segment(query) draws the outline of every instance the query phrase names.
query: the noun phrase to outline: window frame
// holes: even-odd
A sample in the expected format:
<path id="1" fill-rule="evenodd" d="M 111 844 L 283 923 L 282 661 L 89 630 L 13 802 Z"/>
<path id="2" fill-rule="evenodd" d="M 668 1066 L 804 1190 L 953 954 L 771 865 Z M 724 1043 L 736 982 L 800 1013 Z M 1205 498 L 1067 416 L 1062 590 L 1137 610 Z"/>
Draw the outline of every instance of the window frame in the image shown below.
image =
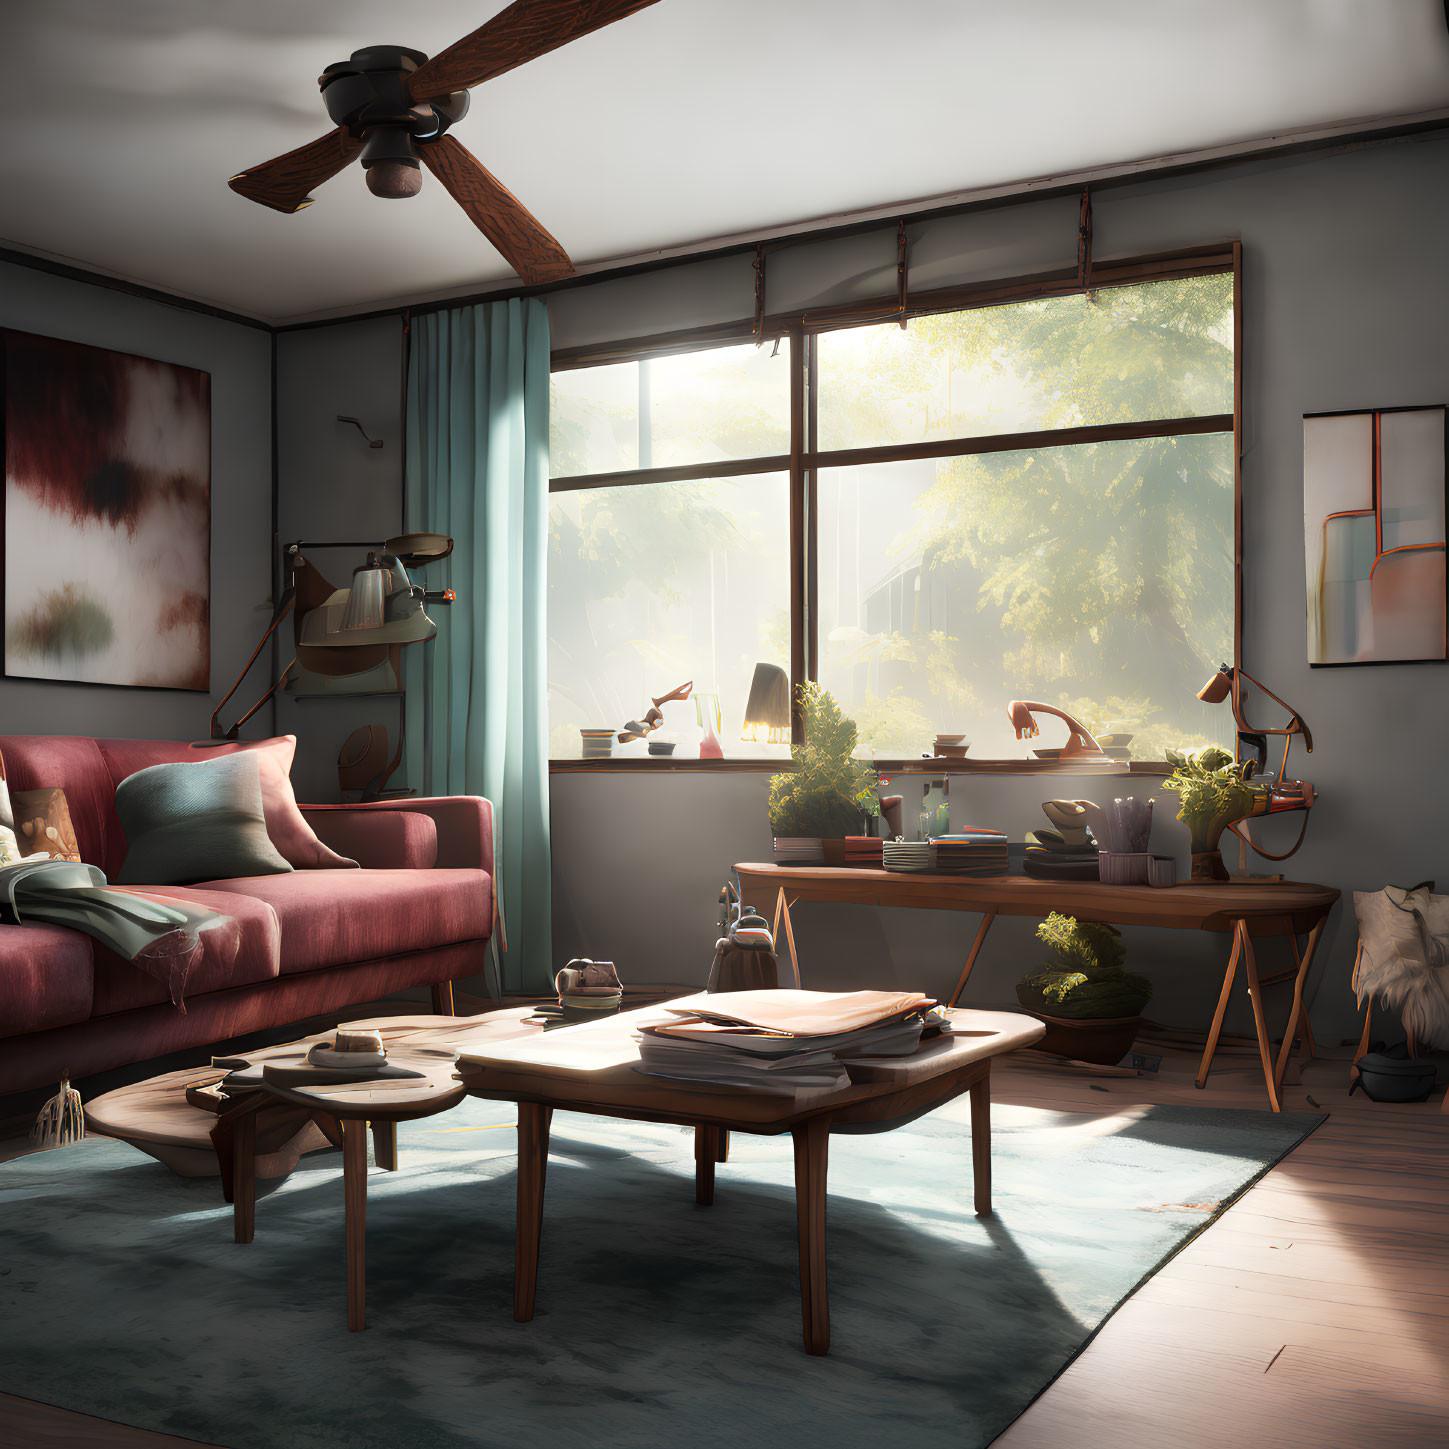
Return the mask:
<path id="1" fill-rule="evenodd" d="M 792 688 L 818 677 L 818 474 L 835 467 L 1158 437 L 1231 433 L 1233 438 L 1234 518 L 1233 667 L 1240 662 L 1243 622 L 1242 420 L 1242 253 L 1240 241 L 1093 265 L 1088 286 L 1077 269 L 895 296 L 552 351 L 550 373 L 753 343 L 789 349 L 789 452 L 752 458 L 550 477 L 549 493 L 788 473 Z M 824 450 L 818 448 L 817 336 L 825 332 L 952 312 L 1084 294 L 1107 288 L 1211 275 L 1231 275 L 1233 287 L 1232 413 Z M 1171 772 L 1165 761 L 1114 762 L 1097 767 L 1033 760 L 879 759 L 874 766 L 892 774 L 1139 774 L 1161 776 Z M 778 772 L 791 766 L 789 760 L 739 757 L 717 760 L 643 756 L 600 760 L 550 759 L 550 772 Z M 794 712 L 792 736 L 800 739 L 800 719 Z"/>

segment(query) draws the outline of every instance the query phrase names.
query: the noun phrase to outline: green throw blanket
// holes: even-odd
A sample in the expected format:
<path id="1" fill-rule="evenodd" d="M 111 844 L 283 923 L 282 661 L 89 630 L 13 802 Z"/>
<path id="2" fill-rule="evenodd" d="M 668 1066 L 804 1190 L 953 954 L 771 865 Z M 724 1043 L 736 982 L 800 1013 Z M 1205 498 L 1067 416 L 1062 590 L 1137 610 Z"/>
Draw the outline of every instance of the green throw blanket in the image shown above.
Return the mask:
<path id="1" fill-rule="evenodd" d="M 223 956 L 234 957 L 240 945 L 240 927 L 234 918 L 194 903 L 148 895 L 108 885 L 104 874 L 94 866 L 45 858 L 30 858 L 0 868 L 0 923 L 42 922 L 83 931 L 167 986 L 173 1004 L 184 1013 L 183 993 L 190 968 L 201 955 L 203 931 Z"/>

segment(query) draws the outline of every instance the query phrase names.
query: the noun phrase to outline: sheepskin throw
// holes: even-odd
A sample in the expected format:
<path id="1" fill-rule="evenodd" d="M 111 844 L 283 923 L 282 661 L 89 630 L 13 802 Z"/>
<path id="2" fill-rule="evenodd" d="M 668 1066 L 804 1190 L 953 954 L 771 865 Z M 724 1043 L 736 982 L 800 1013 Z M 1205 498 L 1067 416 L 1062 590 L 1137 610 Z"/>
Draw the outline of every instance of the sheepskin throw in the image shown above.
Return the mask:
<path id="1" fill-rule="evenodd" d="M 1353 981 L 1360 1004 L 1373 998 L 1398 1011 L 1404 1026 L 1420 1044 L 1449 1049 L 1449 895 L 1435 895 L 1428 883 L 1408 889 L 1391 886 L 1374 893 L 1355 892 L 1354 899 L 1360 934 L 1360 954 Z"/>

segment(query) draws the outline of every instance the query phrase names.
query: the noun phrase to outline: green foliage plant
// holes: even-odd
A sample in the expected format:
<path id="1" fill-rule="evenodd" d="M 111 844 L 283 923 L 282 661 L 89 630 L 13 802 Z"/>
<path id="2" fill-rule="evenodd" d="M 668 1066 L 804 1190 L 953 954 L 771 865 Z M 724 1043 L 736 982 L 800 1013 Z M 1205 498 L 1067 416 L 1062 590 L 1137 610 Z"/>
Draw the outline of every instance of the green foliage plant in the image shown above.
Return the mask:
<path id="1" fill-rule="evenodd" d="M 803 741 L 792 746 L 793 771 L 772 777 L 769 798 L 769 819 L 776 836 L 835 839 L 859 830 L 863 814 L 879 814 L 876 773 L 865 763 L 853 758 L 858 731 L 854 722 L 843 716 L 833 696 L 812 680 L 799 686 L 797 696 L 803 722 Z"/>
<path id="2" fill-rule="evenodd" d="M 1189 827 L 1192 838 L 1191 852 L 1198 855 L 1218 849 L 1222 832 L 1227 826 L 1251 813 L 1256 790 L 1249 782 L 1257 767 L 1255 759 L 1236 762 L 1231 754 L 1217 746 L 1190 753 L 1168 750 L 1165 755 L 1174 772 L 1164 781 L 1164 788 L 1181 796 L 1177 819 Z"/>
<path id="3" fill-rule="evenodd" d="M 1074 918 L 1054 911 L 1037 929 L 1037 937 L 1052 949 L 1055 958 L 1024 977 L 1015 988 L 1020 1005 L 1039 1014 L 1065 1019 L 1104 1020 L 1138 1016 L 1152 996 L 1152 985 L 1145 976 L 1124 971 L 1125 950 L 1119 930 L 1109 925 L 1079 922 Z"/>

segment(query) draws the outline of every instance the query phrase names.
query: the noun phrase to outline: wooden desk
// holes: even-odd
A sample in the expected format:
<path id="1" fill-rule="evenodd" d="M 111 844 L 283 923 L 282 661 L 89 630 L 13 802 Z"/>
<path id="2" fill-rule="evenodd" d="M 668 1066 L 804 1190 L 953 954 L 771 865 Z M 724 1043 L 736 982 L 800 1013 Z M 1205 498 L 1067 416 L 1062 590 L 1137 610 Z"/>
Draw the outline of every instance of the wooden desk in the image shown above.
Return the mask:
<path id="1" fill-rule="evenodd" d="M 713 1204 L 720 1133 L 793 1134 L 804 1345 L 808 1354 L 826 1354 L 830 1340 L 825 1257 L 826 1177 L 831 1131 L 880 1132 L 899 1126 L 969 1090 L 976 1213 L 991 1213 L 989 1092 L 991 1058 L 1039 1041 L 1044 1028 L 1035 1019 L 1016 1013 L 953 1011 L 954 1034 L 927 1041 L 913 1055 L 852 1061 L 848 1086 L 775 1093 L 681 1081 L 640 1073 L 636 1028 L 670 1018 L 668 1011 L 652 1006 L 539 1037 L 459 1049 L 458 1074 L 470 1095 L 518 1103 L 518 1164 L 514 1318 L 521 1322 L 533 1318 L 551 1118 L 555 1109 L 695 1127 L 696 1202 Z M 711 998 L 701 995 L 670 1002 L 674 1008 L 706 1005 Z"/>
<path id="2" fill-rule="evenodd" d="M 972 912 L 982 916 L 950 1003 L 958 1003 L 993 921 L 999 915 L 1041 918 L 1055 910 L 1089 922 L 1209 931 L 1232 935 L 1232 944 L 1217 1005 L 1197 1078 L 1199 1089 L 1205 1085 L 1239 963 L 1244 969 L 1270 1107 L 1279 1112 L 1282 1079 L 1301 1024 L 1307 1051 L 1313 1053 L 1312 1033 L 1303 1011 L 1303 988 L 1325 921 L 1341 892 L 1333 888 L 1309 883 L 1247 882 L 1184 884 L 1168 888 L 1048 881 L 1022 876 L 976 878 L 847 867 L 779 866 L 769 863 L 735 864 L 743 900 L 765 903 L 775 896 L 775 933 L 783 930 L 797 981 L 800 973 L 789 907 L 800 901 Z M 1270 1045 L 1261 998 L 1262 986 L 1293 980 L 1293 1000 L 1276 1062 Z M 1296 962 L 1291 971 L 1264 980 L 1259 978 L 1253 942 L 1257 937 L 1287 936 Z"/>

